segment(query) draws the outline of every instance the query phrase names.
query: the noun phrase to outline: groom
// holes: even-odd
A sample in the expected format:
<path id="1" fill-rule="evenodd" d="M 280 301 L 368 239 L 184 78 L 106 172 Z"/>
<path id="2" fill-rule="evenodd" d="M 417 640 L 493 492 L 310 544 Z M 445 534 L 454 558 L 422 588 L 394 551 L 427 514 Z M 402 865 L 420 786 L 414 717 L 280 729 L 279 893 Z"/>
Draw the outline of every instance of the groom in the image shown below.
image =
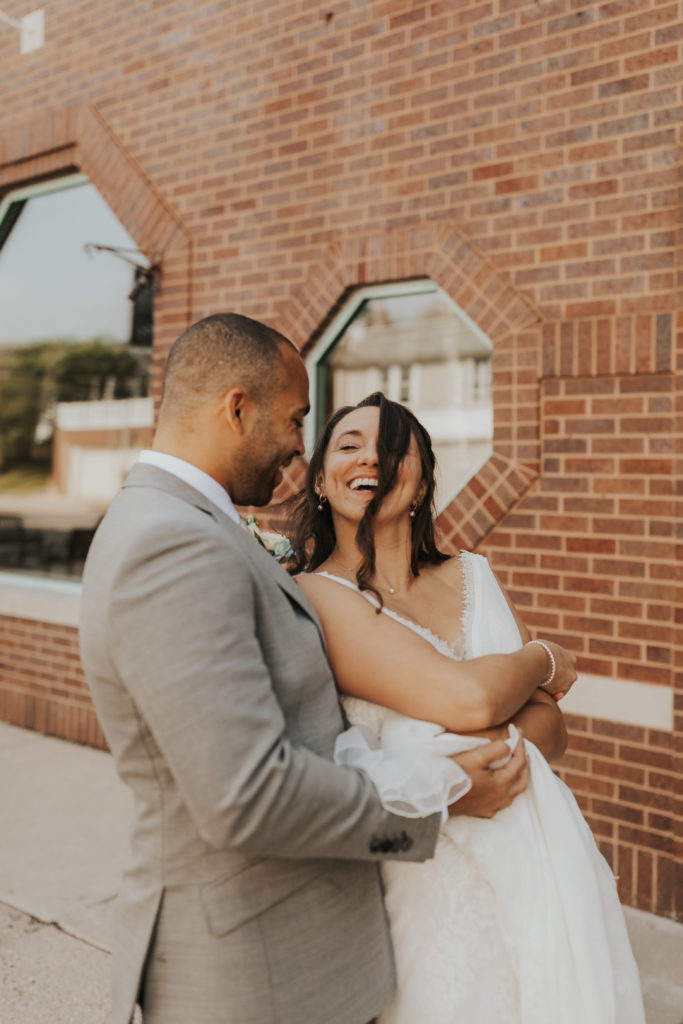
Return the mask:
<path id="1" fill-rule="evenodd" d="M 291 342 L 264 325 L 236 314 L 218 314 L 194 324 L 175 342 L 168 359 L 153 451 L 144 452 L 98 529 L 84 571 L 80 652 L 96 708 L 120 775 L 136 796 L 130 855 L 122 881 L 114 940 L 112 1024 L 129 1024 L 137 1001 L 148 1024 L 365 1024 L 389 1002 L 395 980 L 378 870 L 381 858 L 422 861 L 433 854 L 439 820 L 406 820 L 385 812 L 373 787 L 363 775 L 332 764 L 334 739 L 344 726 L 316 615 L 296 584 L 242 526 L 233 504 L 266 506 L 287 464 L 303 451 L 302 424 L 309 407 L 306 367 Z M 502 744 L 494 743 L 460 759 L 475 783 L 462 809 L 488 815 L 511 801 L 527 782 L 522 748 L 503 771 L 487 772 L 487 763 L 501 757 Z"/>

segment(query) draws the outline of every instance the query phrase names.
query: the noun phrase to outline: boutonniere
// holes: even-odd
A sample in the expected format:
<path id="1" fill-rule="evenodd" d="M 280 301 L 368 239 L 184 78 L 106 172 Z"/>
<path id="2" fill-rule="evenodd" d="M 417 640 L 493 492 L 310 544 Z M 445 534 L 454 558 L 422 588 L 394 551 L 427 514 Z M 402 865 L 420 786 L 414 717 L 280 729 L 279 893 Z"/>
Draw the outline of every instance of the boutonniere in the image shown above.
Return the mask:
<path id="1" fill-rule="evenodd" d="M 257 519 L 253 514 L 249 514 L 245 520 L 247 527 L 252 535 L 278 562 L 286 560 L 295 554 L 288 537 L 282 534 L 262 530 Z"/>

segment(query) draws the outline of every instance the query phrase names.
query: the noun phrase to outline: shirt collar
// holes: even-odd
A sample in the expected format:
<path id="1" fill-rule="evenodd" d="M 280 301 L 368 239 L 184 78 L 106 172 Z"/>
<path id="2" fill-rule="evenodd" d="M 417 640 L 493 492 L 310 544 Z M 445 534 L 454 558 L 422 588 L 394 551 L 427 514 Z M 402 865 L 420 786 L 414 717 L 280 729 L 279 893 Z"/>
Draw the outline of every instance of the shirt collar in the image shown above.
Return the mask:
<path id="1" fill-rule="evenodd" d="M 200 493 L 229 516 L 232 520 L 239 525 L 242 521 L 227 492 L 215 479 L 194 465 L 178 457 L 162 452 L 151 450 L 143 450 L 139 456 L 138 462 L 157 467 L 177 477 Z"/>

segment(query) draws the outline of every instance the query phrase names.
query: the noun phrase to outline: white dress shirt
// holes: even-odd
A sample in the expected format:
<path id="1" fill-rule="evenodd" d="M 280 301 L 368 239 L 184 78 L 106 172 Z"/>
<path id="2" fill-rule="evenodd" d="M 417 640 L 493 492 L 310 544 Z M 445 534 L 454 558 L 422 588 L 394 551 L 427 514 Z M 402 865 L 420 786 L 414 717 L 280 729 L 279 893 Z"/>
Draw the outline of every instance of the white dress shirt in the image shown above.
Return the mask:
<path id="1" fill-rule="evenodd" d="M 157 467 L 177 477 L 199 492 L 224 512 L 235 522 L 241 525 L 243 521 L 234 506 L 226 490 L 212 477 L 194 465 L 178 457 L 152 450 L 143 450 L 139 456 L 138 462 Z"/>

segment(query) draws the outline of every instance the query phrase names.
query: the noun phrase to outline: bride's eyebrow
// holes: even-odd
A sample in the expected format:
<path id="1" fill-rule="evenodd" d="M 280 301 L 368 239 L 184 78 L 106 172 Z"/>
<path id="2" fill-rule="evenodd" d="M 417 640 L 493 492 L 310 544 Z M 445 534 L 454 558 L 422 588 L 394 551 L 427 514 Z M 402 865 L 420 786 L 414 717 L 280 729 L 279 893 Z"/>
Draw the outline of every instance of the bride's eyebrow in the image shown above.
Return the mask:
<path id="1" fill-rule="evenodd" d="M 339 443 L 343 438 L 348 437 L 362 437 L 361 431 L 356 429 L 352 429 L 345 431 L 336 438 L 336 443 Z"/>

